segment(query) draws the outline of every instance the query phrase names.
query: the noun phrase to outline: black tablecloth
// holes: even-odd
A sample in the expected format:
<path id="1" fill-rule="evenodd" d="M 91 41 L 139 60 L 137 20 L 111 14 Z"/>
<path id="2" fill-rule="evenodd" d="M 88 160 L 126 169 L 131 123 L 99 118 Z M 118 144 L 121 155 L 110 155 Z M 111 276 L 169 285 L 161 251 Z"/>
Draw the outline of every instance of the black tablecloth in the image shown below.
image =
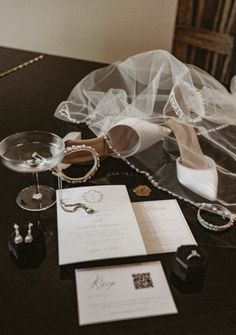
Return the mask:
<path id="1" fill-rule="evenodd" d="M 161 260 L 167 278 L 178 309 L 179 314 L 116 322 L 82 327 L 78 326 L 78 318 L 74 274 L 58 266 L 57 232 L 55 207 L 45 212 L 36 214 L 22 210 L 16 204 L 15 200 L 17 193 L 25 184 L 25 176 L 13 172 L 0 165 L 0 186 L 1 211 L 0 238 L 0 335 L 15 334 L 42 334 L 46 335 L 75 334 L 149 334 L 225 334 L 234 334 L 236 330 L 236 233 L 235 227 L 225 232 L 215 233 L 206 230 L 197 223 L 196 208 L 182 201 L 178 201 L 196 241 L 210 256 L 203 288 L 200 292 L 184 294 L 171 283 L 170 274 L 173 262 L 173 253 L 135 258 L 135 262 L 150 260 Z M 6 76 L 0 78 L 0 140 L 16 132 L 27 130 L 43 130 L 53 132 L 63 137 L 67 132 L 79 129 L 55 118 L 53 114 L 58 104 L 67 97 L 74 85 L 90 72 L 105 65 L 91 62 L 47 55 L 43 59 Z M 14 221 L 22 225 L 27 224 L 29 220 L 37 220 L 41 225 L 45 235 L 47 255 L 36 268 L 24 269 L 15 264 L 9 254 L 7 241 L 13 230 Z M 88 185 L 126 184 L 132 202 L 140 200 L 133 192 L 134 187 L 144 183 L 152 189 L 152 193 L 146 200 L 170 199 L 169 195 L 153 188 L 145 179 L 129 169 L 124 162 L 113 158 L 108 158 L 102 161 L 101 167 Z M 5 48 L 0 48 L 0 73 L 37 56 L 35 53 Z M 97 262 L 96 265 L 117 264 L 118 260 Z M 83 135 L 87 137 L 91 136 L 89 131 L 82 127 Z"/>

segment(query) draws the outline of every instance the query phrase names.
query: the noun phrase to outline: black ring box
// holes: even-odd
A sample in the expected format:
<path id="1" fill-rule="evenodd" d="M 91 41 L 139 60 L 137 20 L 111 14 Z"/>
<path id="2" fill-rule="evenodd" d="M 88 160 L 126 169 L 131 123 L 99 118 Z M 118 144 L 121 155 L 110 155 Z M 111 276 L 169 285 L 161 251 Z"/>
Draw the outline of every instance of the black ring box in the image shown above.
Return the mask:
<path id="1" fill-rule="evenodd" d="M 178 248 L 175 255 L 172 268 L 171 275 L 171 281 L 174 286 L 184 293 L 188 293 L 200 291 L 202 288 L 206 272 L 208 261 L 208 255 L 203 249 L 196 245 L 183 245 Z"/>

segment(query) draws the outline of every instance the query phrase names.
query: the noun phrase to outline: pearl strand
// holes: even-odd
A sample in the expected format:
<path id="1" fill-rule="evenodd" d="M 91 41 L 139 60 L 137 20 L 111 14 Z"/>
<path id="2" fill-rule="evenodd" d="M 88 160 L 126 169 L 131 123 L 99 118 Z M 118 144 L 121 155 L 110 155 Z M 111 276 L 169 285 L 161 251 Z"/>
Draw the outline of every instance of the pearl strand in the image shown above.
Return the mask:
<path id="1" fill-rule="evenodd" d="M 111 140 L 108 134 L 103 134 L 104 139 L 106 142 L 110 150 L 113 151 L 117 158 L 121 158 L 129 167 L 133 169 L 140 174 L 144 175 L 149 181 L 152 185 L 161 191 L 167 192 L 167 193 L 196 207 L 199 208 L 197 213 L 197 217 L 200 224 L 206 228 L 206 229 L 214 231 L 220 231 L 225 230 L 233 226 L 234 221 L 234 217 L 233 216 L 229 210 L 223 206 L 216 204 L 196 203 L 190 200 L 180 196 L 174 192 L 170 191 L 164 187 L 161 187 L 157 181 L 155 181 L 153 177 L 146 171 L 138 169 L 136 166 L 131 163 L 111 146 Z M 206 207 L 222 217 L 224 219 L 226 215 L 230 217 L 230 219 L 228 223 L 222 226 L 217 226 L 209 223 L 202 219 L 200 215 L 200 211 L 205 207 Z M 222 210 L 217 210 L 218 207 L 222 208 L 220 209 Z"/>
<path id="2" fill-rule="evenodd" d="M 80 125 L 81 123 L 85 123 L 86 125 L 90 125 L 93 118 L 93 116 L 92 115 L 87 117 L 86 119 L 82 121 L 76 120 L 76 119 L 71 117 L 68 110 L 62 109 L 58 112 L 63 116 L 61 117 L 65 117 L 69 122 Z M 226 124 L 224 124 L 207 130 L 202 130 L 197 132 L 198 137 L 199 136 L 203 136 L 202 135 L 214 132 L 227 128 L 230 125 Z M 192 123 L 193 123 L 197 122 L 196 118 L 194 122 L 192 119 Z"/>
<path id="3" fill-rule="evenodd" d="M 70 122 L 75 124 L 79 124 L 84 123 L 87 125 L 89 125 L 91 123 L 91 119 L 89 115 L 84 121 L 79 121 L 74 118 L 71 117 L 69 113 L 69 112 L 68 108 L 67 110 L 62 108 L 62 109 L 59 110 L 59 112 L 63 118 L 65 118 Z"/>
<path id="4" fill-rule="evenodd" d="M 124 157 L 112 147 L 111 142 L 111 141 L 108 134 L 103 134 L 103 136 L 109 148 L 117 157 L 118 158 L 122 159 L 126 164 L 138 173 L 144 175 L 149 181 L 153 186 L 162 191 L 166 192 L 171 195 L 185 201 L 186 202 L 191 204 L 192 205 L 199 207 L 201 206 L 201 203 L 196 203 L 190 200 L 180 196 L 173 192 L 172 192 L 165 188 L 159 185 L 160 184 L 156 181 L 154 179 L 149 173 L 149 172 L 142 170 L 138 169 L 135 165 L 132 164 Z"/>
<path id="5" fill-rule="evenodd" d="M 214 132 L 227 128 L 229 126 L 228 124 L 225 124 L 218 126 L 214 128 L 207 130 L 198 131 L 197 134 L 198 135 L 202 135 Z"/>

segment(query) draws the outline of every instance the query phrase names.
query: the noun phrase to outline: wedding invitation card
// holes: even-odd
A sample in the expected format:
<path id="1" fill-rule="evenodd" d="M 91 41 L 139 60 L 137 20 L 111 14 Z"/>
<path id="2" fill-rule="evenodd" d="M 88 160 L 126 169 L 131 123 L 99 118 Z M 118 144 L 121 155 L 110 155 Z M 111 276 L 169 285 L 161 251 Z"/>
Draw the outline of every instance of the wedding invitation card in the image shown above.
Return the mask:
<path id="1" fill-rule="evenodd" d="M 125 185 L 110 185 L 106 186 L 81 187 L 77 188 L 63 189 L 63 200 L 67 203 L 82 203 L 94 210 L 95 214 L 89 214 L 81 208 L 72 213 L 64 211 L 60 206 L 59 191 L 57 191 L 58 238 L 59 258 L 59 264 L 62 265 L 100 259 L 116 258 L 157 253 L 175 252 L 180 245 L 193 244 L 197 244 L 191 232 L 179 206 L 177 200 L 162 200 L 139 202 L 131 204 Z"/>
<path id="2" fill-rule="evenodd" d="M 60 194 L 57 190 L 57 215 L 58 231 L 59 265 L 102 259 L 142 255 L 146 254 L 146 250 L 125 185 L 118 185 L 110 186 L 105 186 L 79 187 L 62 190 L 63 201 L 66 203 L 82 203 L 94 210 L 95 214 L 88 214 L 81 207 L 74 212 L 67 212 L 62 209 L 60 205 Z"/>
<path id="3" fill-rule="evenodd" d="M 105 267 L 100 268 L 80 269 L 76 270 L 76 281 L 79 321 L 79 325 L 85 325 L 104 322 L 153 316 L 178 313 L 173 299 L 160 261 L 151 262 L 136 264 Z"/>
<path id="4" fill-rule="evenodd" d="M 180 245 L 193 244 L 197 244 L 194 238 L 182 212 L 176 200 L 160 200 L 156 201 L 149 201 L 132 203 L 132 204 L 143 239 L 146 248 L 147 254 L 175 252 Z"/>

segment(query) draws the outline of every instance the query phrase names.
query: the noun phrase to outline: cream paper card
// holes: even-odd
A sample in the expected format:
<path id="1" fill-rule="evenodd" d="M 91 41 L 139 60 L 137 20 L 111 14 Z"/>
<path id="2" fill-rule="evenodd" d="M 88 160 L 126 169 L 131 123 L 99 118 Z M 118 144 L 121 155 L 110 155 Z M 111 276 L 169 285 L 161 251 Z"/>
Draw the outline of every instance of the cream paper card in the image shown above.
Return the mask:
<path id="1" fill-rule="evenodd" d="M 123 185 L 108 186 L 94 186 L 63 189 L 63 200 L 67 203 L 76 203 L 81 202 L 95 210 L 95 214 L 87 214 L 83 209 L 79 209 L 73 213 L 66 212 L 60 207 L 59 192 L 57 190 L 57 213 L 58 233 L 59 265 L 95 260 L 140 255 L 145 255 L 146 251 L 136 218 L 132 208 L 126 187 Z"/>
<path id="2" fill-rule="evenodd" d="M 80 269 L 76 270 L 76 283 L 79 318 L 79 324 L 84 325 L 104 322 L 153 316 L 177 313 L 177 310 L 168 285 L 161 263 L 158 261 L 145 263 L 88 269 Z"/>
<path id="3" fill-rule="evenodd" d="M 182 212 L 176 200 L 159 200 L 157 201 L 149 201 L 132 203 L 133 208 L 135 213 L 144 242 L 146 248 L 147 254 L 175 252 L 180 245 L 193 244 L 197 244 L 194 238 Z"/>

